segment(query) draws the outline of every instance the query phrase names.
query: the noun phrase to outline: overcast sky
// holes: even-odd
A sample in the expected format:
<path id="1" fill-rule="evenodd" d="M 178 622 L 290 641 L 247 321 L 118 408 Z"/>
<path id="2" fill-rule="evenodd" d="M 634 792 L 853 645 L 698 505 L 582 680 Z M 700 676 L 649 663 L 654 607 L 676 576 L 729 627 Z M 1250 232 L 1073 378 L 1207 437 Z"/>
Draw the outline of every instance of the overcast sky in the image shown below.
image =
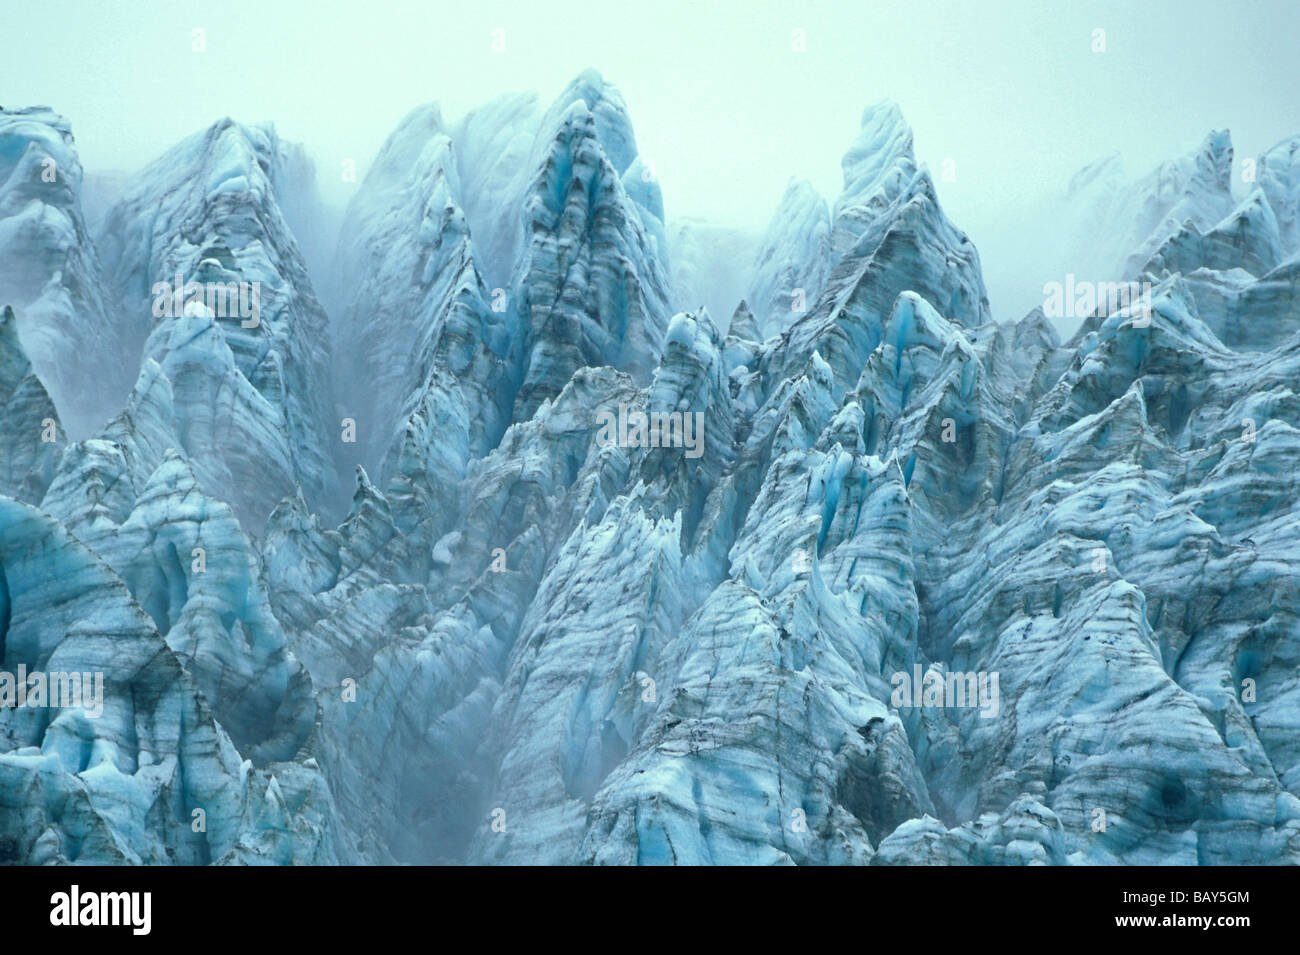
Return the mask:
<path id="1" fill-rule="evenodd" d="M 956 180 L 937 184 L 944 207 L 981 248 L 997 312 L 1022 304 L 999 292 L 1013 282 L 1021 223 L 1038 201 L 1090 160 L 1118 151 L 1133 174 L 1196 147 L 1209 128 L 1231 128 L 1238 157 L 1255 154 L 1300 129 L 1300 4 L 1291 0 L 1220 2 L 927 2 L 923 0 L 677 0 L 632 2 L 317 0 L 226 0 L 218 5 L 177 0 L 66 0 L 56 5 L 0 0 L 7 49 L 0 59 L 0 104 L 47 104 L 70 118 L 86 170 L 134 170 L 182 137 L 226 115 L 245 122 L 274 120 L 283 136 L 303 142 L 317 159 L 328 196 L 344 200 L 351 189 L 336 172 L 343 158 L 356 159 L 360 175 L 389 131 L 415 104 L 438 99 L 448 119 L 502 92 L 536 90 L 548 102 L 584 67 L 595 67 L 620 87 L 628 103 L 642 154 L 655 161 L 669 219 L 689 215 L 744 226 L 765 224 L 790 175 L 803 175 L 832 200 L 840 185 L 839 160 L 866 104 L 888 96 L 899 103 L 915 131 L 917 154 L 938 178 L 944 159 L 955 161 Z M 206 52 L 192 52 L 194 29 L 205 30 Z M 1093 53 L 1094 29 L 1105 29 L 1105 53 Z M 493 30 L 504 30 L 505 52 L 493 52 Z M 796 52 L 795 30 L 801 31 L 807 48 Z"/>

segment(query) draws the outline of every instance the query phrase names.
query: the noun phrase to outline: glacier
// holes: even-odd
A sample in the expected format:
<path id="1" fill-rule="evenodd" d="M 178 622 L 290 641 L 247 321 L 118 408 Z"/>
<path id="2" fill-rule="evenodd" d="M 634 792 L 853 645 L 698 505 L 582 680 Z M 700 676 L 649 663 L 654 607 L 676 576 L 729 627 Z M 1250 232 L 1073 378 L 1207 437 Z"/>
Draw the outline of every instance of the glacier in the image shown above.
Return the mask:
<path id="1" fill-rule="evenodd" d="M 1116 304 L 1099 298 L 1067 336 L 1041 307 L 1022 317 L 993 315 L 976 245 L 946 214 L 899 106 L 869 105 L 844 153 L 839 196 L 793 178 L 760 232 L 672 218 L 618 87 L 587 69 L 547 106 L 531 95 L 505 95 L 450 121 L 436 102 L 415 106 L 385 140 L 331 237 L 311 158 L 269 125 L 218 120 L 110 189 L 83 176 L 69 122 L 45 107 L 0 110 L 0 671 L 103 674 L 101 710 L 0 701 L 0 862 L 11 864 L 1225 865 L 1300 864 L 1300 136 L 1257 156 L 1254 181 L 1238 185 L 1228 131 L 1135 180 L 1114 157 L 1083 169 L 1071 183 L 1059 235 L 1071 271 L 1101 280 L 1142 282 L 1150 294 Z M 257 320 L 196 300 L 160 314 L 158 289 L 177 276 L 206 288 L 257 285 Z M 601 437 L 609 420 L 646 423 L 639 440 Z"/>

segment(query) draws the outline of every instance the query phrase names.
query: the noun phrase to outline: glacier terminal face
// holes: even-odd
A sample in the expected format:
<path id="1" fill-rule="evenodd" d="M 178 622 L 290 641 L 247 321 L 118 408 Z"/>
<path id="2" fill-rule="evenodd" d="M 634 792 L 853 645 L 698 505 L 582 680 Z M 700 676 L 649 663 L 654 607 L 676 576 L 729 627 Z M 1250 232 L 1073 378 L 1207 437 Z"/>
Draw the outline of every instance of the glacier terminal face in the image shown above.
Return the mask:
<path id="1" fill-rule="evenodd" d="M 948 218 L 898 105 L 870 105 L 844 154 L 839 196 L 793 178 L 757 233 L 672 218 L 619 89 L 589 69 L 550 103 L 506 95 L 448 122 L 435 102 L 413 108 L 383 144 L 347 208 L 332 252 L 312 160 L 270 126 L 218 120 L 110 189 L 83 176 L 69 122 L 47 108 L 0 109 L 0 785 L 0 863 L 25 864 L 1210 865 L 1300 863 L 1300 136 L 1266 150 L 1246 191 L 1233 182 L 1233 144 L 1226 130 L 1136 181 L 1108 159 L 1074 177 L 1061 227 L 1077 273 L 1139 288 L 1137 296 L 1092 295 L 1067 341 L 1044 310 L 994 319 L 975 243 Z"/>

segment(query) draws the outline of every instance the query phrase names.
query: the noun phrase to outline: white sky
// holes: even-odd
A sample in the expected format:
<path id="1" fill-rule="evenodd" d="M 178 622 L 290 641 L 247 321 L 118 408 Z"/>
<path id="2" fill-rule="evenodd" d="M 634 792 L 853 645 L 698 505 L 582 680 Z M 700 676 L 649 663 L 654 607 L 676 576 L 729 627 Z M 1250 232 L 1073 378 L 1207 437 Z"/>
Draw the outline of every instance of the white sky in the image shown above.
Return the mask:
<path id="1" fill-rule="evenodd" d="M 87 171 L 134 170 L 184 136 L 226 115 L 248 123 L 274 119 L 283 137 L 303 142 L 317 159 L 326 196 L 341 201 L 351 188 L 336 174 L 341 158 L 356 159 L 360 176 L 387 133 L 416 104 L 438 99 L 449 118 L 502 92 L 537 90 L 546 103 L 588 65 L 622 88 L 643 154 L 655 161 L 669 218 L 691 215 L 742 226 L 765 224 L 791 174 L 806 176 L 831 200 L 840 187 L 839 158 L 854 135 L 863 105 L 887 96 L 898 102 L 915 131 L 917 152 L 937 178 L 944 158 L 956 160 L 957 181 L 937 183 L 944 208 L 981 248 L 997 318 L 1023 312 L 1019 286 L 1041 299 L 1041 274 L 1020 282 L 1017 270 L 1036 201 L 1093 159 L 1119 150 L 1133 174 L 1195 147 L 1210 128 L 1230 127 L 1239 156 L 1255 154 L 1300 129 L 1300 4 L 1290 0 L 1065 3 L 1048 0 L 937 3 L 924 0 L 675 0 L 636 2 L 317 0 L 225 0 L 219 6 L 187 0 L 65 0 L 57 5 L 0 0 L 0 19 L 7 41 L 0 62 L 0 104 L 47 104 L 70 118 Z M 1106 53 L 1091 52 L 1093 28 L 1106 29 Z M 193 28 L 206 30 L 206 53 L 191 52 Z M 491 51 L 494 28 L 505 29 L 506 52 Z M 806 33 L 806 53 L 792 51 L 793 30 Z"/>

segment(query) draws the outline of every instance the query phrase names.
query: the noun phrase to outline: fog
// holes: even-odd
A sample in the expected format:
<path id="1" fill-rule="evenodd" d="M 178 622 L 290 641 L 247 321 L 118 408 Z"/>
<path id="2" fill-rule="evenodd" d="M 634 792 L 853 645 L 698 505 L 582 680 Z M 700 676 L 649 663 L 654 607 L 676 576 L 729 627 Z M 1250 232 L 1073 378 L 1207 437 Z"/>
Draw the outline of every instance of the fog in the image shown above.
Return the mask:
<path id="1" fill-rule="evenodd" d="M 1300 128 L 1299 5 L 1294 3 L 1118 2 L 1081 4 L 1010 2 L 672 0 L 642 4 L 483 2 L 225 2 L 65 2 L 56 8 L 5 0 L 6 56 L 0 60 L 0 102 L 8 107 L 47 104 L 70 118 L 87 174 L 119 174 L 135 170 L 183 137 L 226 115 L 245 122 L 274 121 L 283 137 L 302 142 L 316 159 L 323 197 L 336 208 L 348 200 L 384 138 L 414 105 L 436 99 L 450 118 L 503 92 L 536 90 L 545 103 L 583 68 L 594 67 L 622 89 L 643 154 L 656 165 L 669 222 L 689 216 L 748 230 L 764 226 L 791 175 L 804 176 L 832 201 L 840 186 L 839 162 L 865 105 L 888 96 L 899 104 L 914 130 L 917 155 L 933 172 L 944 208 L 980 249 L 995 317 L 1013 320 L 1041 301 L 1043 281 L 1054 277 L 1051 198 L 1086 163 L 1118 151 L 1133 176 L 1196 147 L 1210 128 L 1231 128 L 1238 157 L 1255 155 Z M 358 182 L 343 181 L 343 160 L 355 161 Z M 1097 30 L 1105 30 L 1105 52 L 1095 52 Z"/>

